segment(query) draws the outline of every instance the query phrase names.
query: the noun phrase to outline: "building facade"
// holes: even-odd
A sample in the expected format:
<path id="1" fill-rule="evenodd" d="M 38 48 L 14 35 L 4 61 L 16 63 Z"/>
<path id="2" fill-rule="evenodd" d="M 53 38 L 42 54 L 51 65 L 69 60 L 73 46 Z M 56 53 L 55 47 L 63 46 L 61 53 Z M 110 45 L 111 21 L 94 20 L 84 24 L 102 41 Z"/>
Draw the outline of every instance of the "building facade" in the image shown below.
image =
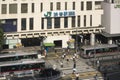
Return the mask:
<path id="1" fill-rule="evenodd" d="M 107 39 L 107 43 L 112 44 L 112 43 L 116 43 L 120 42 L 120 29 L 119 31 L 120 27 L 120 21 L 119 23 L 120 19 L 120 15 L 119 17 L 120 11 L 120 0 L 104 0 L 103 4 L 102 4 L 104 12 L 103 16 L 102 17 L 102 24 L 105 28 L 103 33 L 101 34 Z"/>
<path id="2" fill-rule="evenodd" d="M 65 0 L 0 0 L 0 22 L 5 33 L 5 44 L 8 45 L 9 48 L 13 48 L 17 43 L 21 43 L 24 45 L 28 45 L 32 42 L 36 45 L 40 45 L 40 41 L 41 37 L 44 37 L 44 43 L 54 43 L 59 47 L 65 48 L 68 46 L 66 42 L 73 38 L 77 35 L 79 39 L 80 38 L 82 38 L 80 40 L 78 39 L 78 41 L 82 42 L 85 44 L 89 44 L 94 45 L 96 38 L 95 40 L 95 35 L 100 33 L 100 32 L 105 28 L 101 26 L 101 17 L 103 14 L 103 10 L 101 6 L 101 4 L 103 0 L 69 0 L 71 1 Z M 78 36 L 78 35 L 83 36 L 81 37 Z"/>

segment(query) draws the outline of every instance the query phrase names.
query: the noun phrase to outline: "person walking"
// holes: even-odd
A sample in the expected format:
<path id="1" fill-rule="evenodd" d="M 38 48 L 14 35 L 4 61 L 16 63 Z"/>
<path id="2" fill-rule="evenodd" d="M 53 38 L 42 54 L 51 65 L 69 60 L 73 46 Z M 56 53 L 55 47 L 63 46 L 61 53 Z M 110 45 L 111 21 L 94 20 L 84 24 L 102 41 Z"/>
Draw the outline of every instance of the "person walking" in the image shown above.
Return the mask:
<path id="1" fill-rule="evenodd" d="M 60 64 L 61 68 L 63 68 L 63 61 L 61 61 Z"/>
<path id="2" fill-rule="evenodd" d="M 73 68 L 73 73 L 77 72 L 76 71 L 76 61 L 74 61 Z"/>
<path id="3" fill-rule="evenodd" d="M 77 73 L 75 74 L 76 78 L 75 80 L 79 80 L 79 73 Z"/>

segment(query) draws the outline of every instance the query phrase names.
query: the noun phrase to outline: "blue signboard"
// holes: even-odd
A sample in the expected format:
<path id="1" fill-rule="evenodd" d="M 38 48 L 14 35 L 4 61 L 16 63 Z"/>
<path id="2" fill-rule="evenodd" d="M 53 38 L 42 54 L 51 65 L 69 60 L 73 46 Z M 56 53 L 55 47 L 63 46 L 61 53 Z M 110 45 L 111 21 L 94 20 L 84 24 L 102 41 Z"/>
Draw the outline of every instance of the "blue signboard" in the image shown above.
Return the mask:
<path id="1" fill-rule="evenodd" d="M 44 12 L 42 17 L 62 17 L 75 16 L 75 11 L 73 10 L 68 10 L 64 11 L 52 11 Z"/>

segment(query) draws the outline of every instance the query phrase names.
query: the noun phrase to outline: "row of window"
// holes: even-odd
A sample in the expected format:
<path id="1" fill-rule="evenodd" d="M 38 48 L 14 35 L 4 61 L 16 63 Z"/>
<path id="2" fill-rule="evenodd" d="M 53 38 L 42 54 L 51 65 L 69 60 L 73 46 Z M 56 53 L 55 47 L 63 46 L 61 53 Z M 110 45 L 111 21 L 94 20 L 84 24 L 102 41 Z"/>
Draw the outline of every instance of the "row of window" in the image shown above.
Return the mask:
<path id="1" fill-rule="evenodd" d="M 104 0 L 105 2 L 110 3 L 118 3 L 119 5 L 120 1 L 120 0 Z"/>
<path id="2" fill-rule="evenodd" d="M 14 14 L 18 13 L 18 5 L 15 3 L 11 4 L 9 4 L 9 11 L 8 9 L 9 13 L 8 11 L 9 14 Z M 28 13 L 28 9 L 29 11 L 28 7 L 28 3 L 22 3 L 21 6 L 21 13 Z M 7 14 L 7 4 L 2 4 L 1 7 L 1 14 Z M 92 10 L 93 4 L 92 6 L 92 1 L 87 1 L 86 4 L 86 10 Z M 101 1 L 96 1 L 95 4 L 95 9 L 97 9 L 101 8 Z M 61 2 L 57 2 L 56 5 L 56 10 L 61 10 L 61 6 L 64 6 L 62 5 L 61 4 Z M 30 7 L 31 13 L 33 13 L 35 12 L 35 3 L 31 3 L 31 9 Z M 80 1 L 80 9 L 81 11 L 85 10 L 84 3 L 86 3 L 82 1 L 81 3 Z M 53 2 L 50 2 L 50 11 L 53 11 L 54 6 Z M 72 5 L 72 9 L 70 10 L 76 10 L 76 2 L 73 2 Z M 44 5 L 43 3 L 40 3 L 40 11 L 42 12 L 44 8 L 43 9 Z M 66 1 L 64 7 L 66 11 L 67 9 L 68 11 L 68 4 Z"/>
<path id="3" fill-rule="evenodd" d="M 54 28 L 60 28 L 61 26 L 61 19 L 63 18 L 58 17 L 54 18 L 42 18 L 41 23 L 42 29 L 44 29 L 44 23 L 45 25 L 44 20 L 47 19 L 47 29 L 52 29 L 52 25 L 54 25 Z M 70 22 L 72 27 L 77 27 L 75 26 L 80 27 L 81 25 L 81 16 L 80 15 L 76 17 L 78 18 L 76 19 L 75 15 L 74 17 L 71 17 L 70 16 L 71 20 L 72 21 L 68 21 L 68 18 L 70 17 L 68 17 L 64 17 L 64 28 L 68 28 L 69 25 L 67 24 Z M 84 15 L 83 18 L 83 26 L 86 27 L 87 21 L 86 22 L 87 18 L 86 20 L 86 15 Z M 92 26 L 92 15 L 90 15 L 90 21 L 89 19 L 90 23 L 89 21 L 90 24 L 88 25 Z M 54 22 L 52 22 L 52 19 L 54 19 Z M 77 25 L 76 26 L 76 22 L 77 20 Z M 53 23 L 55 24 L 52 24 Z"/>
<path id="4" fill-rule="evenodd" d="M 66 28 L 70 27 L 68 26 L 73 27 L 81 27 L 81 22 L 82 22 L 84 27 L 88 26 L 86 25 L 92 26 L 92 21 L 93 23 L 92 19 L 92 15 L 85 15 L 81 16 L 84 18 L 82 20 L 80 15 L 77 16 L 67 17 L 54 17 L 56 18 L 51 17 L 45 18 L 41 18 L 41 29 L 48 29 L 59 28 L 63 28 L 61 27 Z M 21 18 L 21 30 L 26 30 L 27 28 L 27 26 L 29 26 L 29 30 L 33 30 L 34 28 L 34 18 L 29 18 L 28 21 L 29 19 L 29 23 L 27 23 L 27 18 Z M 4 32 L 6 32 L 10 31 L 12 29 L 13 32 L 14 31 L 16 30 L 13 30 L 14 28 L 14 26 L 17 28 L 17 23 L 15 26 L 14 24 L 13 26 L 14 22 L 18 23 L 17 22 L 17 20 L 9 22 L 11 21 L 9 20 L 4 20 L 7 22 L 2 23 L 4 28 L 6 28 L 4 29 L 10 28 L 10 30 L 8 29 L 9 30 Z M 62 21 L 61 23 L 61 19 L 63 19 L 63 23 Z M 89 17 L 89 20 L 86 18 Z M 62 23 L 63 25 L 60 24 Z M 87 22 L 88 21 L 90 22 Z"/>

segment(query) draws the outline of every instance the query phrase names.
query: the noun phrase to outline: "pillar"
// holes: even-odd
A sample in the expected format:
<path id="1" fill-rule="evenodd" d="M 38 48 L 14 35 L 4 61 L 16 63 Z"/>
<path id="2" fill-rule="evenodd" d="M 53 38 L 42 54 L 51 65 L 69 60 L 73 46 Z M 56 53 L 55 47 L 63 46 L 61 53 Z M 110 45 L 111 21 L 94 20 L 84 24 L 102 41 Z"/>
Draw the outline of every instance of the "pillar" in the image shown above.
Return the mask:
<path id="1" fill-rule="evenodd" d="M 95 34 L 93 33 L 91 33 L 90 38 L 90 43 L 91 45 L 95 45 Z"/>
<path id="2" fill-rule="evenodd" d="M 112 42 L 112 38 L 108 38 L 108 44 L 112 44 L 113 40 Z"/>

